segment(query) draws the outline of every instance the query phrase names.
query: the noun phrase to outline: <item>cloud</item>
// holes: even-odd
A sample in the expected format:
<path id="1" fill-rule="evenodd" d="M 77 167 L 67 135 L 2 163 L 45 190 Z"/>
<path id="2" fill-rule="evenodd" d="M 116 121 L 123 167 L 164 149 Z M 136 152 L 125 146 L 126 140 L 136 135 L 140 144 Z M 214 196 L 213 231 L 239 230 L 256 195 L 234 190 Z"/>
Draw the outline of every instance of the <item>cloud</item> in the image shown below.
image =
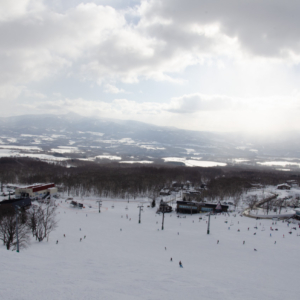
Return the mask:
<path id="1" fill-rule="evenodd" d="M 299 1 L 291 0 L 288 5 L 283 0 L 263 1 L 254 0 L 250 3 L 236 0 L 222 1 L 201 1 L 188 0 L 184 2 L 177 0 L 164 0 L 142 1 L 140 6 L 136 6 L 126 10 L 118 10 L 112 7 L 99 5 L 92 3 L 82 3 L 61 12 L 54 11 L 59 5 L 47 6 L 46 2 L 34 0 L 19 1 L 12 6 L 11 1 L 4 1 L 0 15 L 0 34 L 1 38 L 0 55 L 1 68 L 0 85 L 8 83 L 23 84 L 33 81 L 39 81 L 47 77 L 52 77 L 62 72 L 81 79 L 100 83 L 119 80 L 129 83 L 136 83 L 143 79 L 151 79 L 159 81 L 181 82 L 180 78 L 174 78 L 173 74 L 180 73 L 189 66 L 209 62 L 213 59 L 219 60 L 222 55 L 238 59 L 247 52 L 259 56 L 280 58 L 289 56 L 291 60 L 300 61 L 300 37 Z M 134 23 L 128 21 L 128 15 L 139 19 Z"/>
<path id="2" fill-rule="evenodd" d="M 196 94 L 191 94 L 175 98 L 173 98 L 170 106 L 167 110 L 170 112 L 182 114 L 187 114 L 196 113 L 200 111 L 212 111 L 227 110 L 234 109 L 234 100 L 228 97 L 215 95 L 215 96 Z"/>
<path id="3" fill-rule="evenodd" d="M 105 92 L 108 93 L 117 94 L 121 93 L 125 93 L 125 90 L 117 88 L 116 86 L 110 84 L 106 84 L 105 87 Z"/>
<path id="4" fill-rule="evenodd" d="M 299 37 L 300 35 L 300 21 L 299 17 L 300 7 L 300 2 L 296 0 L 292 0 L 288 2 L 281 0 L 254 0 L 250 1 L 230 0 L 225 1 L 219 0 L 211 1 L 207 0 L 201 1 L 188 0 L 184 2 L 180 0 L 156 0 L 154 1 L 144 1 L 141 9 L 146 20 L 150 23 L 158 19 L 168 20 L 174 29 L 178 23 L 182 27 L 187 27 L 193 25 L 200 26 L 205 26 L 211 24 L 218 24 L 219 31 L 229 37 L 237 39 L 244 49 L 250 52 L 254 55 L 278 57 L 288 56 L 289 52 L 299 55 L 300 45 Z"/>
<path id="5" fill-rule="evenodd" d="M 225 1 L 165 0 L 143 0 L 115 1 L 103 0 L 99 1 L 25 0 L 8 1 L 4 0 L 0 8 L 0 66 L 0 101 L 6 108 L 2 115 L 30 112 L 38 113 L 72 111 L 86 115 L 100 115 L 115 118 L 129 118 L 163 124 L 176 124 L 193 128 L 195 121 L 199 129 L 210 124 L 213 115 L 223 121 L 223 115 L 230 115 L 227 122 L 233 126 L 234 120 L 247 120 L 247 112 L 253 117 L 257 111 L 269 114 L 277 110 L 294 112 L 299 106 L 299 93 L 296 89 L 299 81 L 300 45 L 300 5 L 299 1 L 259 0 L 248 1 L 232 0 Z M 120 96 L 112 101 L 112 95 L 126 94 L 126 99 Z M 185 120 L 182 125 L 177 119 Z M 128 9 L 127 4 L 133 4 Z"/>

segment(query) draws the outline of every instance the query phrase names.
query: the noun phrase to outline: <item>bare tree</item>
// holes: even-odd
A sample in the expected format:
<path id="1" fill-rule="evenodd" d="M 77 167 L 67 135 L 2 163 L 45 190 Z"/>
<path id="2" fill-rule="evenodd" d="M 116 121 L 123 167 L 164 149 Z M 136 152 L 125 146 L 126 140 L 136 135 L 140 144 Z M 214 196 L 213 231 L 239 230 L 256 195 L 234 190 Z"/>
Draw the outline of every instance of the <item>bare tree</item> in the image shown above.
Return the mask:
<path id="1" fill-rule="evenodd" d="M 32 208 L 29 212 L 29 219 L 28 223 L 32 233 L 36 238 L 37 240 L 42 241 L 47 237 L 47 242 L 51 232 L 57 227 L 57 222 L 55 218 L 56 216 L 56 206 L 50 203 L 48 204 L 41 204 L 37 207 L 36 208 Z"/>
<path id="2" fill-rule="evenodd" d="M 252 195 L 247 197 L 245 202 L 247 202 L 245 203 L 249 206 L 250 210 L 250 211 L 254 208 L 258 201 L 257 195 Z"/>
<path id="3" fill-rule="evenodd" d="M 233 202 L 235 207 L 235 210 L 238 205 L 241 199 L 242 192 L 241 191 L 237 191 L 239 192 L 236 192 L 233 198 Z"/>
<path id="4" fill-rule="evenodd" d="M 16 250 L 17 243 L 16 224 L 16 213 L 20 213 L 15 211 L 13 207 L 9 207 L 1 210 L 0 223 L 0 240 L 2 240 L 4 245 L 6 246 L 7 250 Z M 29 242 L 29 234 L 30 230 L 26 223 L 18 222 L 18 232 L 19 248 L 26 248 Z"/>

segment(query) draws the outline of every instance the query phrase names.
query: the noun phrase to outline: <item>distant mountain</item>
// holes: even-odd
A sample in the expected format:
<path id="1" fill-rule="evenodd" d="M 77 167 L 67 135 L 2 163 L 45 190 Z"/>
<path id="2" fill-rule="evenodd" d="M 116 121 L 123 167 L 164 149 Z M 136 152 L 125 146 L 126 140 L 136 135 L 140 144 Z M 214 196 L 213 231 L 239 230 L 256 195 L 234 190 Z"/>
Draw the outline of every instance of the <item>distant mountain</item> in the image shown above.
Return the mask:
<path id="1" fill-rule="evenodd" d="M 102 155 L 101 159 L 108 155 L 121 157 L 125 160 L 155 160 L 167 157 L 183 157 L 187 158 L 228 162 L 228 160 L 236 158 L 253 159 L 264 157 L 279 157 L 300 158 L 299 141 L 299 133 L 291 133 L 276 138 L 268 136 L 261 138 L 254 136 L 247 136 L 240 133 L 226 133 L 204 132 L 184 130 L 171 127 L 161 127 L 140 122 L 127 120 L 102 119 L 83 117 L 76 114 L 68 114 L 64 115 L 27 115 L 4 118 L 0 118 L 0 148 L 7 147 L 2 145 L 18 146 L 39 147 L 44 154 L 54 153 L 58 156 L 66 156 L 74 158 L 87 158 Z"/>

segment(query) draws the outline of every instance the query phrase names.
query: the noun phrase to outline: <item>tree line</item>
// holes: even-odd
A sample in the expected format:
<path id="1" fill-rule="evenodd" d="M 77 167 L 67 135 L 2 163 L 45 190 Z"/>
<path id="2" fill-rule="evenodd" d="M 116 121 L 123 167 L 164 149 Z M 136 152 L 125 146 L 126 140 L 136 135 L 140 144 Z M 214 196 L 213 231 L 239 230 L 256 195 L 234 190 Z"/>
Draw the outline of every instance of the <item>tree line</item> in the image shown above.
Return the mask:
<path id="1" fill-rule="evenodd" d="M 190 185 L 198 189 L 202 184 L 206 184 L 207 188 L 201 192 L 200 199 L 217 200 L 222 200 L 229 197 L 233 199 L 238 199 L 243 192 L 247 192 L 254 184 L 259 183 L 263 185 L 275 185 L 284 182 L 289 179 L 293 179 L 299 182 L 299 174 L 290 172 L 270 171 L 252 168 L 229 167 L 217 168 L 190 167 L 163 165 L 158 165 L 120 164 L 115 162 L 104 164 L 99 164 L 95 162 L 90 162 L 74 160 L 68 162 L 72 167 L 68 168 L 60 163 L 48 163 L 33 159 L 27 158 L 0 158 L 0 183 L 31 184 L 41 182 L 53 182 L 58 186 L 61 192 L 68 196 L 73 196 L 84 197 L 92 195 L 103 197 L 130 199 L 140 196 L 149 197 L 152 199 L 158 196 L 160 190 L 164 187 L 171 187 L 174 181 L 181 183 L 190 181 Z"/>

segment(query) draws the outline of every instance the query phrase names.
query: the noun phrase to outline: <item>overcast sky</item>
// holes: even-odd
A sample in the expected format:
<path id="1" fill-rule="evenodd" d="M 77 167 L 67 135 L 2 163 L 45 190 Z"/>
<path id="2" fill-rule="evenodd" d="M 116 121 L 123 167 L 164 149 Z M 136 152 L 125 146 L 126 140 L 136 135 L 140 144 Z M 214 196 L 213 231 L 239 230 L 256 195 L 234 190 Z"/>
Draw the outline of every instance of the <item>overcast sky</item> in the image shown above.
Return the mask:
<path id="1" fill-rule="evenodd" d="M 67 0 L 0 0 L 0 99 L 1 105 L 0 116 L 53 113 L 58 114 L 73 112 L 86 116 L 136 120 L 154 124 L 195 130 L 226 131 L 249 131 L 262 132 L 300 129 L 300 0 L 264 0 L 109 0 L 87 1 Z"/>

